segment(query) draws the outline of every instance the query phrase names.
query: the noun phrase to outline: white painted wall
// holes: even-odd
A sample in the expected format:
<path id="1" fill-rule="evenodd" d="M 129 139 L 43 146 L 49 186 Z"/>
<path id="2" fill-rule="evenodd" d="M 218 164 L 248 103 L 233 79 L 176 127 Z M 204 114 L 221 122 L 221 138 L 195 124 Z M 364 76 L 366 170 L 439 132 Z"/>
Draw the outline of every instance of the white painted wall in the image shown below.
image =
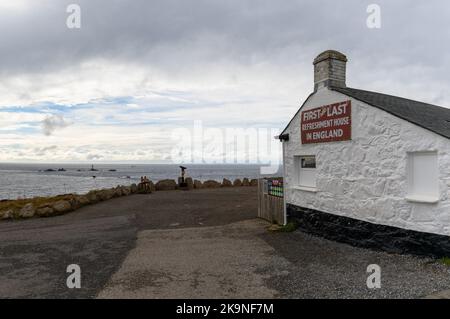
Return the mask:
<path id="1" fill-rule="evenodd" d="M 322 88 L 307 101 L 301 111 L 351 99 L 352 107 L 352 141 L 347 141 L 302 145 L 300 137 L 300 111 L 295 117 L 287 129 L 290 139 L 284 146 L 285 180 L 285 189 L 286 202 L 295 205 L 375 223 L 419 231 L 450 235 L 450 140 L 392 115 L 379 109 L 358 101 L 343 94 Z M 408 192 L 407 173 L 408 153 L 417 151 L 438 151 L 439 179 L 439 202 L 434 204 L 409 202 L 405 198 Z M 316 155 L 317 169 L 317 193 L 295 189 L 294 164 L 294 155 Z"/>

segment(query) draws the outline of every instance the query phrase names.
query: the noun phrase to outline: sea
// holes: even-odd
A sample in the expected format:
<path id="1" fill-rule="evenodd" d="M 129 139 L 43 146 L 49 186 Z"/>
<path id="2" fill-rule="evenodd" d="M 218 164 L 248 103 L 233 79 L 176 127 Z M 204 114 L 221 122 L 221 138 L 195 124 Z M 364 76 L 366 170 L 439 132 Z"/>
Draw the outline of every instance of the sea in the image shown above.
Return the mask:
<path id="1" fill-rule="evenodd" d="M 164 179 L 177 179 L 180 174 L 180 166 L 175 164 L 94 164 L 29 164 L 1 163 L 0 168 L 0 200 L 8 199 L 27 198 L 39 196 L 50 196 L 73 193 L 82 194 L 94 189 L 108 188 L 120 185 L 129 185 L 140 182 L 140 176 L 146 176 L 154 182 Z M 237 178 L 261 178 L 260 165 L 244 164 L 231 165 L 227 164 L 194 164 L 190 165 L 182 164 L 187 168 L 186 175 L 202 181 L 209 180 L 221 181 L 226 178 L 232 181 Z M 281 169 L 275 175 L 281 175 Z"/>

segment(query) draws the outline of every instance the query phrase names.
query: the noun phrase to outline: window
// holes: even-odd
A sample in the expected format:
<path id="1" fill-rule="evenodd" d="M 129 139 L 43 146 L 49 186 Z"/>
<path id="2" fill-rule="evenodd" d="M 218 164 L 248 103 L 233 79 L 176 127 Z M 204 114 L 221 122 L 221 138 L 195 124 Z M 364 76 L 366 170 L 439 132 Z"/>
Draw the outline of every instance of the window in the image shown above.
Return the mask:
<path id="1" fill-rule="evenodd" d="M 297 186 L 306 188 L 310 188 L 314 189 L 316 186 L 316 156 L 296 156 L 295 161 L 297 181 Z"/>
<path id="2" fill-rule="evenodd" d="M 433 203 L 439 201 L 439 180 L 438 167 L 437 152 L 413 152 L 408 154 L 408 169 L 407 173 L 408 187 L 408 191 L 407 200 Z"/>

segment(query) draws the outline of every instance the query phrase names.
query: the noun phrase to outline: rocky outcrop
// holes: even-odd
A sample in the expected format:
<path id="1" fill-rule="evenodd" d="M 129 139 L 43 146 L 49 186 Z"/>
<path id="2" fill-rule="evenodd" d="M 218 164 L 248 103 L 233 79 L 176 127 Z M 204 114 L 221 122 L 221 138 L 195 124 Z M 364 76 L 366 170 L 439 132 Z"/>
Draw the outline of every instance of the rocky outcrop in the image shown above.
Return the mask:
<path id="1" fill-rule="evenodd" d="M 1 211 L 0 214 L 0 219 L 3 220 L 12 219 L 14 216 L 14 210 L 10 209 L 6 209 L 8 210 Z"/>
<path id="2" fill-rule="evenodd" d="M 136 184 L 132 184 L 130 187 L 131 193 L 134 194 L 138 192 L 138 186 Z"/>
<path id="3" fill-rule="evenodd" d="M 114 197 L 114 191 L 111 189 L 107 189 L 102 192 L 104 192 L 103 199 L 104 200 L 108 200 Z"/>
<path id="4" fill-rule="evenodd" d="M 90 191 L 85 195 L 88 200 L 90 204 L 95 203 L 96 203 L 100 200 L 99 199 L 97 195 L 97 191 Z"/>
<path id="5" fill-rule="evenodd" d="M 82 206 L 78 200 L 77 196 L 73 196 L 68 200 L 72 208 L 72 210 L 75 210 L 81 208 Z M 39 208 L 40 208 L 43 206 L 41 205 Z M 45 206 L 49 206 L 47 205 L 42 205 Z"/>
<path id="6" fill-rule="evenodd" d="M 57 214 L 61 214 L 72 211 L 72 207 L 69 201 L 65 200 L 61 200 L 56 202 L 52 205 L 53 211 Z"/>
<path id="7" fill-rule="evenodd" d="M 251 179 L 250 182 L 250 186 L 258 186 L 258 179 Z"/>
<path id="8" fill-rule="evenodd" d="M 199 189 L 203 188 L 203 185 L 201 181 L 199 180 L 194 180 L 194 187 L 195 189 Z"/>
<path id="9" fill-rule="evenodd" d="M 122 196 L 129 196 L 131 193 L 131 187 L 127 186 L 121 186 L 120 189 L 121 187 Z"/>
<path id="10" fill-rule="evenodd" d="M 84 206 L 90 204 L 90 202 L 88 198 L 86 197 L 88 196 L 83 195 L 80 195 L 76 196 L 76 198 L 77 202 L 81 205 L 79 206 Z"/>
<path id="11" fill-rule="evenodd" d="M 244 178 L 242 182 L 242 186 L 250 186 L 250 182 L 248 178 Z"/>
<path id="12" fill-rule="evenodd" d="M 52 207 L 46 206 L 42 207 L 41 207 L 36 210 L 36 215 L 40 217 L 49 217 L 54 215 L 55 213 Z"/>
<path id="13" fill-rule="evenodd" d="M 35 213 L 35 209 L 33 206 L 33 204 L 29 203 L 30 204 L 26 204 L 24 207 L 23 206 L 19 212 L 19 217 L 22 218 L 28 218 L 33 217 Z"/>
<path id="14" fill-rule="evenodd" d="M 233 186 L 237 187 L 238 186 L 242 186 L 242 181 L 239 179 L 235 179 L 233 183 Z"/>
<path id="15" fill-rule="evenodd" d="M 111 189 L 105 189 L 97 192 L 96 195 L 97 200 L 102 201 L 108 200 L 114 197 L 115 192 Z"/>
<path id="16" fill-rule="evenodd" d="M 194 187 L 194 183 L 191 177 L 189 177 L 185 179 L 186 185 L 187 183 L 187 188 L 189 189 L 193 189 Z"/>
<path id="17" fill-rule="evenodd" d="M 123 186 L 119 185 L 115 188 L 114 189 L 114 197 L 120 197 L 125 195 L 123 191 Z"/>
<path id="18" fill-rule="evenodd" d="M 232 182 L 229 180 L 225 178 L 224 178 L 222 182 L 222 187 L 229 187 L 233 186 Z"/>
<path id="19" fill-rule="evenodd" d="M 221 183 L 218 182 L 213 180 L 208 180 L 203 183 L 203 188 L 217 188 L 221 187 Z"/>
<path id="20" fill-rule="evenodd" d="M 161 180 L 157 182 L 155 186 L 157 191 L 161 191 L 174 190 L 177 188 L 177 185 L 175 181 L 174 180 L 166 179 L 165 180 Z"/>

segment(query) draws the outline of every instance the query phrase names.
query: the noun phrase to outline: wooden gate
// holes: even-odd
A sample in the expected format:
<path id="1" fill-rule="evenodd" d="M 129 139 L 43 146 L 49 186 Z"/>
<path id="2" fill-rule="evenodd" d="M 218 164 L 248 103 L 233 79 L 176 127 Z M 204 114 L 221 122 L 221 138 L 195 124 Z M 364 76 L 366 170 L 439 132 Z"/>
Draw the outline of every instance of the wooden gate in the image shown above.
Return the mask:
<path id="1" fill-rule="evenodd" d="M 284 224 L 284 197 L 283 178 L 279 177 L 274 178 L 265 178 L 259 179 L 258 184 L 258 217 L 270 221 L 268 222 L 276 223 L 282 225 Z"/>

